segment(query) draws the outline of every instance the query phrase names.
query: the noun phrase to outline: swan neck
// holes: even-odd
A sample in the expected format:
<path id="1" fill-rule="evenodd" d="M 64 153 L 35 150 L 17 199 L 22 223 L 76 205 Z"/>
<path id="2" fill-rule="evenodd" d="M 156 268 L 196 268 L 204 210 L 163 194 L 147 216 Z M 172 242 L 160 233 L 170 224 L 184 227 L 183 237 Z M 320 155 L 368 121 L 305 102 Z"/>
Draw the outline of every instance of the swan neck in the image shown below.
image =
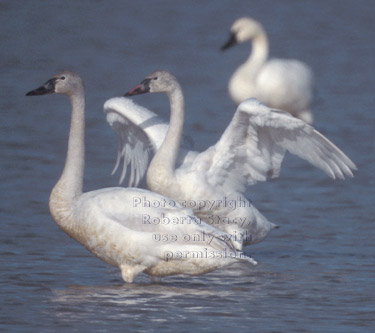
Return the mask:
<path id="1" fill-rule="evenodd" d="M 170 122 L 167 133 L 163 142 L 150 164 L 147 174 L 147 183 L 149 188 L 153 191 L 164 194 L 171 190 L 175 184 L 174 172 L 180 144 L 183 129 L 184 117 L 184 98 L 180 86 L 177 84 L 173 89 L 167 92 L 169 98 L 171 111 Z"/>
<path id="2" fill-rule="evenodd" d="M 244 65 L 254 71 L 257 71 L 266 61 L 268 57 L 269 51 L 268 39 L 266 33 L 265 33 L 262 28 L 259 33 L 253 38 L 252 43 L 252 50 L 248 59 L 247 60 Z"/>
<path id="3" fill-rule="evenodd" d="M 170 102 L 170 107 L 171 111 L 169 127 L 164 141 L 159 151 L 160 155 L 165 161 L 165 166 L 174 171 L 180 145 L 182 135 L 183 131 L 184 117 L 184 99 L 182 91 L 179 85 L 167 94 L 169 98 Z"/>
<path id="4" fill-rule="evenodd" d="M 238 104 L 247 98 L 256 96 L 256 78 L 260 70 L 267 60 L 268 56 L 268 42 L 266 34 L 260 26 L 259 30 L 255 37 L 252 38 L 252 51 L 246 61 L 240 66 L 239 66 L 230 79 L 228 89 L 233 100 Z"/>
<path id="5" fill-rule="evenodd" d="M 50 199 L 50 205 L 52 211 L 56 205 L 66 210 L 70 210 L 74 200 L 82 194 L 84 165 L 84 128 L 85 124 L 84 115 L 85 104 L 83 87 L 81 91 L 70 96 L 72 108 L 71 121 L 66 160 L 62 175 L 52 191 Z"/>

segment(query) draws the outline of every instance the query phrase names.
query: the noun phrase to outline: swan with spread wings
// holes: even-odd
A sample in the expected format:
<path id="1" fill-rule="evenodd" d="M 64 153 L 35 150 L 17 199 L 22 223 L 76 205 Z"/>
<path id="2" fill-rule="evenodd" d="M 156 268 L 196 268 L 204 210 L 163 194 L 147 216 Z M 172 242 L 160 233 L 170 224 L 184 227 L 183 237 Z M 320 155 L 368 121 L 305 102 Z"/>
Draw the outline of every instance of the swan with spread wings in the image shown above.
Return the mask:
<path id="1" fill-rule="evenodd" d="M 136 181 L 147 171 L 147 185 L 151 190 L 170 197 L 183 204 L 189 204 L 196 215 L 212 225 L 225 231 L 241 241 L 243 246 L 259 242 L 264 239 L 275 225 L 267 220 L 251 203 L 244 195 L 247 186 L 279 175 L 282 161 L 286 151 L 299 156 L 324 171 L 332 178 L 352 177 L 356 166 L 341 150 L 311 126 L 299 119 L 292 117 L 289 113 L 278 110 L 273 110 L 254 99 L 246 100 L 239 105 L 231 122 L 217 143 L 202 152 L 179 150 L 180 146 L 185 110 L 182 89 L 174 76 L 167 71 L 157 71 L 150 75 L 125 95 L 130 96 L 146 93 L 162 92 L 167 94 L 170 101 L 171 115 L 169 126 L 164 123 L 160 117 L 148 110 L 138 106 L 129 100 L 116 98 L 106 102 L 104 109 L 109 122 L 119 135 L 120 143 L 118 162 L 123 158 L 125 170 L 130 164 L 133 173 L 137 173 Z M 124 135 L 124 128 L 135 127 L 134 135 L 141 131 L 144 140 L 142 146 L 133 144 L 134 138 Z"/>

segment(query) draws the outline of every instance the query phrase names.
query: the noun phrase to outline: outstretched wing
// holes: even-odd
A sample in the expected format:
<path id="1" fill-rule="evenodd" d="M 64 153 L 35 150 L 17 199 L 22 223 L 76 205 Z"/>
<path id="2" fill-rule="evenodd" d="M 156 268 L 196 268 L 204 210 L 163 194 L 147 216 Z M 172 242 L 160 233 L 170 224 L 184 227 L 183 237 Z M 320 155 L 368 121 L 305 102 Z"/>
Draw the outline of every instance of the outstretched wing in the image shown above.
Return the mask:
<path id="1" fill-rule="evenodd" d="M 116 164 L 113 173 L 115 173 L 123 160 L 123 164 L 120 179 L 121 184 L 125 179 L 128 166 L 130 169 L 129 182 L 129 186 L 137 186 L 146 173 L 149 164 L 154 154 L 161 144 L 167 132 L 168 126 L 163 119 L 151 111 L 134 103 L 130 99 L 123 97 L 108 99 L 103 106 L 107 121 L 117 134 L 119 146 Z"/>
<path id="2" fill-rule="evenodd" d="M 285 112 L 271 109 L 254 99 L 249 99 L 240 104 L 230 124 L 216 145 L 206 151 L 210 157 L 210 167 L 207 174 L 207 180 L 213 184 L 218 184 L 239 190 L 244 191 L 246 185 L 253 184 L 258 181 L 264 181 L 269 177 L 275 177 L 279 175 L 282 161 L 286 151 L 296 155 L 326 172 L 330 177 L 343 179 L 347 176 L 352 177 L 356 166 L 341 150 L 311 126 Z"/>
<path id="3" fill-rule="evenodd" d="M 116 133 L 118 137 L 118 152 L 116 164 L 112 174 L 116 172 L 122 161 L 122 169 L 119 184 L 123 182 L 126 176 L 128 167 L 130 168 L 129 185 L 136 187 L 145 175 L 149 164 L 157 150 L 159 149 L 165 138 L 168 128 L 168 124 L 164 119 L 148 109 L 136 104 L 130 99 L 123 97 L 116 97 L 106 101 L 104 105 L 104 110 L 107 121 Z M 190 150 L 194 145 L 193 140 L 188 136 L 184 135 L 178 157 L 177 164 L 183 163 L 194 157 L 196 153 Z"/>

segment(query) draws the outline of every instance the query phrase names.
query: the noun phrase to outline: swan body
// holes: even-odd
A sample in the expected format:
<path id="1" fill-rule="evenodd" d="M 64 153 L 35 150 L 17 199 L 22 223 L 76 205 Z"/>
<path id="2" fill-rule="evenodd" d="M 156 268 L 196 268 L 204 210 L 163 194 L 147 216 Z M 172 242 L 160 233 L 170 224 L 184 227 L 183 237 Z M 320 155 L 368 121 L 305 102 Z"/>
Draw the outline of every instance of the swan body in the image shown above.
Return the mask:
<path id="1" fill-rule="evenodd" d="M 158 149 L 150 164 L 147 173 L 147 184 L 151 190 L 172 198 L 181 204 L 193 209 L 195 214 L 203 220 L 239 239 L 243 246 L 255 243 L 264 239 L 275 225 L 267 220 L 251 203 L 244 195 L 246 187 L 258 181 L 264 181 L 269 177 L 278 177 L 282 161 L 286 151 L 293 153 L 320 168 L 333 178 L 353 177 L 352 169 L 356 169 L 355 164 L 339 149 L 311 126 L 285 112 L 271 109 L 254 99 L 247 100 L 239 105 L 231 122 L 217 143 L 202 152 L 188 152 L 186 161 L 179 161 L 179 148 L 184 118 L 184 100 L 181 88 L 173 75 L 164 71 L 157 71 L 149 76 L 125 95 L 131 96 L 149 92 L 165 92 L 170 99 L 171 109 L 170 124 L 162 144 Z M 129 110 L 117 110 L 116 117 L 125 117 Z M 117 127 L 120 139 L 126 138 L 121 133 L 121 128 Z M 115 110 L 106 109 L 107 116 Z"/>
<path id="2" fill-rule="evenodd" d="M 312 70 L 305 64 L 297 60 L 291 59 L 274 59 L 268 60 L 268 41 L 266 33 L 260 23 L 250 18 L 240 18 L 234 22 L 231 28 L 231 36 L 229 40 L 222 48 L 224 50 L 236 44 L 252 40 L 252 51 L 247 61 L 238 68 L 230 79 L 228 88 L 231 98 L 238 104 L 252 96 L 272 108 L 284 110 L 289 112 L 294 116 L 301 119 L 310 124 L 313 122 L 313 115 L 310 110 L 310 105 L 313 98 L 313 84 L 314 82 Z"/>
<path id="3" fill-rule="evenodd" d="M 28 96 L 45 94 L 54 92 L 68 95 L 72 105 L 72 114 L 66 162 L 61 176 L 51 193 L 49 203 L 51 214 L 56 223 L 69 235 L 102 260 L 121 269 L 122 278 L 127 282 L 132 282 L 141 271 L 155 277 L 177 274 L 199 275 L 240 260 L 257 264 L 254 260 L 235 250 L 228 235 L 206 224 L 193 215 L 192 211 L 181 206 L 174 201 L 163 196 L 146 190 L 120 187 L 102 189 L 85 193 L 82 192 L 84 163 L 84 110 L 85 106 L 83 81 L 76 73 L 66 71 L 49 80 L 45 85 L 28 93 Z"/>

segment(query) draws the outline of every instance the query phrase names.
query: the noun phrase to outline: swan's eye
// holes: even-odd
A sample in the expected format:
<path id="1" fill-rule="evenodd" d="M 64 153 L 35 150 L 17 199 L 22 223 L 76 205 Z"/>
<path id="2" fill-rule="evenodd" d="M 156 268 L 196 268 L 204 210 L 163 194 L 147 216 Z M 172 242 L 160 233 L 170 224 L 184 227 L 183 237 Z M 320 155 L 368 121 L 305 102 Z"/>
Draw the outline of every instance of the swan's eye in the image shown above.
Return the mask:
<path id="1" fill-rule="evenodd" d="M 65 80 L 65 76 L 63 76 L 62 75 L 61 80 Z"/>
<path id="2" fill-rule="evenodd" d="M 154 77 L 151 79 L 156 80 L 158 79 L 158 77 Z"/>

